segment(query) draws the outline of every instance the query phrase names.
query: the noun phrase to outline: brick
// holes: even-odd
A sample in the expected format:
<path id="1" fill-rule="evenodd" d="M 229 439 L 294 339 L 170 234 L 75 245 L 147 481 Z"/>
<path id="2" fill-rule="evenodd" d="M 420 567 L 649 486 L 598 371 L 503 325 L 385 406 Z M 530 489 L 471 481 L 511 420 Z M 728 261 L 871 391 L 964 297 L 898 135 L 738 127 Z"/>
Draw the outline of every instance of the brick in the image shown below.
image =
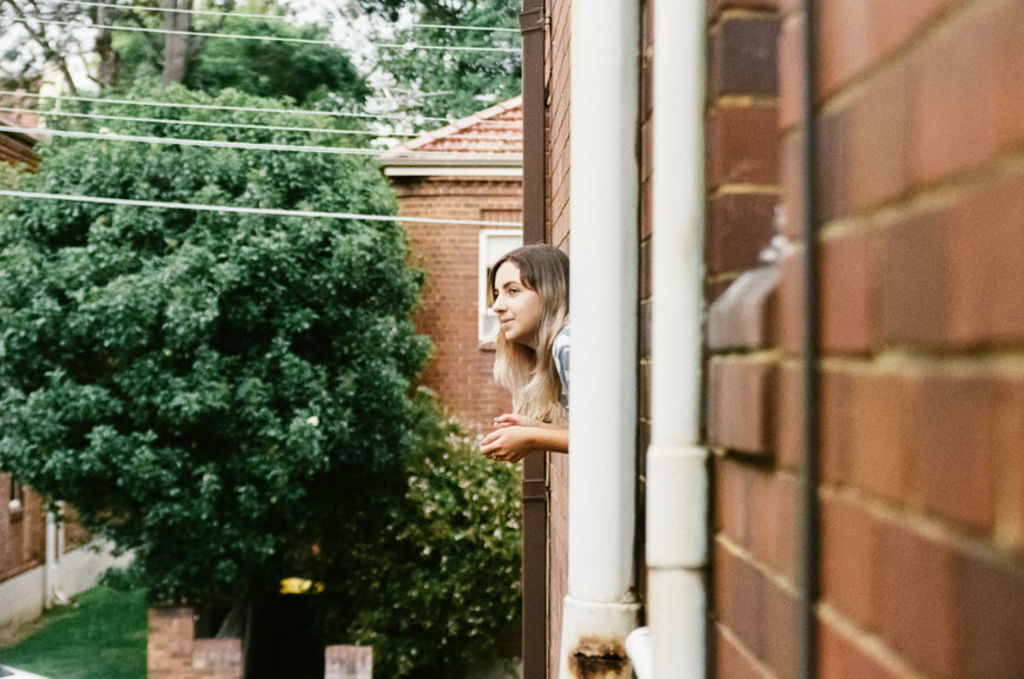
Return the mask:
<path id="1" fill-rule="evenodd" d="M 194 643 L 193 660 L 193 679 L 242 679 L 242 652 L 241 639 L 235 638 L 223 638 L 221 639 L 196 639 Z"/>
<path id="2" fill-rule="evenodd" d="M 896 49 L 919 32 L 947 6 L 954 4 L 955 0 L 906 0 L 894 3 L 887 0 L 832 0 L 821 4 L 819 19 L 819 62 L 821 89 L 826 93 L 833 92 L 858 74 Z"/>
<path id="3" fill-rule="evenodd" d="M 778 377 L 778 394 L 773 431 L 777 463 L 780 467 L 795 469 L 800 465 L 802 433 L 802 419 L 803 405 L 802 401 L 803 377 L 801 369 L 797 367 L 786 366 L 779 369 Z"/>
<path id="4" fill-rule="evenodd" d="M 803 259 L 802 250 L 796 250 L 780 262 L 780 281 L 778 291 L 778 304 L 776 318 L 777 327 L 774 334 L 778 347 L 788 354 L 798 354 L 802 353 L 804 332 L 803 323 L 803 301 L 802 297 Z"/>
<path id="5" fill-rule="evenodd" d="M 921 469 L 920 478 L 926 510 L 971 529 L 989 531 L 994 527 L 994 500 L 996 488 L 996 438 L 999 390 L 996 381 L 985 377 L 961 377 L 935 373 L 923 377 L 915 394 L 913 443 Z"/>
<path id="6" fill-rule="evenodd" d="M 910 397 L 912 386 L 905 377 L 895 374 L 859 374 L 852 380 L 849 463 L 850 479 L 855 486 L 869 493 L 899 503 L 905 500 L 910 489 L 912 456 L 909 447 L 913 432 L 910 414 Z"/>
<path id="7" fill-rule="evenodd" d="M 951 295 L 947 258 L 947 219 L 945 213 L 934 211 L 910 216 L 887 229 L 881 238 L 880 249 L 880 334 L 887 343 L 910 343 L 941 346 L 947 333 L 949 311 L 948 302 Z"/>
<path id="8" fill-rule="evenodd" d="M 712 96 L 717 97 L 725 95 L 747 95 L 776 96 L 778 89 L 777 57 L 780 22 L 775 16 L 757 17 L 745 17 L 739 18 L 726 18 L 719 24 L 717 32 L 711 35 L 711 65 L 709 86 Z"/>
<path id="9" fill-rule="evenodd" d="M 779 200 L 776 195 L 759 193 L 723 193 L 712 198 L 709 208 L 710 219 L 706 235 L 706 258 L 709 273 L 716 274 L 751 269 L 761 264 L 759 257 L 762 250 L 768 246 L 775 231 L 773 220 L 775 207 Z"/>
<path id="10" fill-rule="evenodd" d="M 822 594 L 824 600 L 865 629 L 875 628 L 876 586 L 878 555 L 878 527 L 870 515 L 854 504 L 838 498 L 828 498 L 822 501 L 821 540 L 822 565 L 821 570 Z"/>
<path id="11" fill-rule="evenodd" d="M 1024 305 L 1020 304 L 1020 292 L 1024 287 L 1024 229 L 1020 229 L 1020 218 L 1024 211 L 1024 177 L 1015 177 L 992 185 L 949 211 L 950 233 L 948 246 L 950 295 L 947 299 L 949 322 L 948 335 L 951 342 L 962 345 L 1018 343 L 1024 338 Z"/>
<path id="12" fill-rule="evenodd" d="M 756 470 L 752 472 L 750 511 L 750 548 L 753 554 L 777 573 L 792 582 L 796 581 L 798 494 L 796 478 L 787 475 Z"/>
<path id="13" fill-rule="evenodd" d="M 963 647 L 963 667 L 960 677 L 1019 677 L 1024 669 L 1024 609 L 1024 568 L 1019 561 L 1011 562 L 1004 558 L 966 553 L 960 563 L 957 588 L 959 613 L 962 617 L 960 625 L 962 632 L 960 639 Z"/>
<path id="14" fill-rule="evenodd" d="M 1000 454 L 998 481 L 1000 483 L 997 502 L 999 510 L 1000 533 L 1019 549 L 1024 547 L 1024 448 L 1024 378 L 1007 379 L 1000 384 L 999 402 L 1001 407 L 998 423 L 998 443 Z"/>
<path id="15" fill-rule="evenodd" d="M 879 660 L 861 648 L 849 637 L 829 623 L 821 623 L 818 627 L 819 648 L 818 659 L 818 675 L 830 679 L 897 679 L 901 676 L 895 673 Z"/>
<path id="16" fill-rule="evenodd" d="M 776 220 L 777 230 L 791 241 L 801 240 L 803 236 L 803 224 L 802 187 L 803 181 L 802 154 L 803 134 L 799 131 L 794 131 L 787 134 L 781 142 L 780 159 L 780 179 L 781 183 L 780 210 Z"/>
<path id="17" fill-rule="evenodd" d="M 717 675 L 720 679 L 770 679 L 770 674 L 758 665 L 757 661 L 744 652 L 728 637 L 720 631 L 716 635 L 716 651 L 715 656 Z"/>
<path id="18" fill-rule="evenodd" d="M 853 353 L 865 353 L 874 347 L 874 308 L 872 291 L 871 242 L 865 229 L 841 237 L 827 240 L 821 244 L 821 318 L 820 335 L 822 347 L 828 352 Z"/>
<path id="19" fill-rule="evenodd" d="M 820 375 L 819 392 L 819 426 L 820 472 L 821 480 L 827 484 L 840 485 L 847 481 L 849 473 L 849 455 L 851 432 L 851 397 L 854 379 L 849 373 L 836 370 L 823 370 Z"/>
<path id="20" fill-rule="evenodd" d="M 768 632 L 762 623 L 764 612 L 764 578 L 758 570 L 718 543 L 715 552 L 715 560 L 712 575 L 714 582 L 714 599 L 720 624 L 731 630 L 755 657 L 761 657 L 764 641 L 764 637 Z"/>
<path id="21" fill-rule="evenodd" d="M 779 146 L 778 111 L 775 106 L 718 106 L 711 111 L 708 121 L 708 152 L 709 188 L 714 189 L 722 185 L 739 183 L 774 184 L 779 180 Z"/>
<path id="22" fill-rule="evenodd" d="M 714 498 L 715 504 L 715 525 L 716 531 L 723 534 L 733 543 L 745 548 L 750 544 L 749 523 L 751 511 L 750 470 L 736 459 L 727 457 L 716 457 L 714 462 L 715 470 Z"/>
<path id="23" fill-rule="evenodd" d="M 912 64 L 914 86 L 911 103 L 911 128 L 914 132 L 911 138 L 909 165 L 914 184 L 930 183 L 952 173 L 976 166 L 992 156 L 1000 144 L 1000 87 L 1003 81 L 998 68 L 1012 65 L 1001 62 L 1002 28 L 998 20 L 1004 14 L 989 12 L 960 27 L 944 40 L 929 45 L 916 54 Z"/>
<path id="24" fill-rule="evenodd" d="M 956 675 L 961 640 L 956 623 L 959 612 L 956 599 L 956 554 L 948 547 L 931 541 L 901 525 L 888 523 L 879 526 L 879 545 L 877 609 L 880 633 L 897 651 L 928 676 L 938 679 L 950 679 Z"/>
<path id="25" fill-rule="evenodd" d="M 766 454 L 770 453 L 768 446 L 771 440 L 770 431 L 770 405 L 773 395 L 774 364 L 757 363 L 736 359 L 713 359 L 710 370 L 708 420 L 709 437 L 711 444 L 748 453 Z"/>
<path id="26" fill-rule="evenodd" d="M 873 81 L 860 97 L 842 109 L 832 113 L 821 121 L 819 136 L 820 200 L 821 218 L 827 221 L 848 214 L 854 214 L 879 205 L 902 194 L 908 182 L 905 161 L 910 136 L 908 114 L 910 83 L 908 69 L 895 66 Z"/>
<path id="27" fill-rule="evenodd" d="M 764 662 L 777 676 L 784 677 L 798 676 L 797 666 L 799 630 L 798 625 L 798 602 L 793 596 L 767 579 L 764 597 L 764 627 L 772 633 L 765 636 L 764 651 Z"/>
<path id="28" fill-rule="evenodd" d="M 779 128 L 784 131 L 790 131 L 803 121 L 803 29 L 802 16 L 787 17 L 781 26 L 779 38 L 779 93 Z"/>
<path id="29" fill-rule="evenodd" d="M 325 648 L 325 679 L 371 679 L 373 664 L 373 647 L 362 646 L 332 645 Z"/>

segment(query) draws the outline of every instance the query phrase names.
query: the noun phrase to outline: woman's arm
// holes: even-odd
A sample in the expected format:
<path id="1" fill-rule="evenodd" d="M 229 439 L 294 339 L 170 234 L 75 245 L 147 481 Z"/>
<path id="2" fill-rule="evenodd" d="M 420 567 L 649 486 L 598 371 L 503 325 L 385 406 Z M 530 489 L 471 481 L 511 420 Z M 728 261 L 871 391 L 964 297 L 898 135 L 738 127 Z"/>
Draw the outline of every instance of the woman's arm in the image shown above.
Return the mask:
<path id="1" fill-rule="evenodd" d="M 481 449 L 484 454 L 491 459 L 508 462 L 517 462 L 529 453 L 539 450 L 548 450 L 561 453 L 568 453 L 568 428 L 539 422 L 517 415 L 503 415 L 495 420 L 498 427 L 484 438 Z"/>

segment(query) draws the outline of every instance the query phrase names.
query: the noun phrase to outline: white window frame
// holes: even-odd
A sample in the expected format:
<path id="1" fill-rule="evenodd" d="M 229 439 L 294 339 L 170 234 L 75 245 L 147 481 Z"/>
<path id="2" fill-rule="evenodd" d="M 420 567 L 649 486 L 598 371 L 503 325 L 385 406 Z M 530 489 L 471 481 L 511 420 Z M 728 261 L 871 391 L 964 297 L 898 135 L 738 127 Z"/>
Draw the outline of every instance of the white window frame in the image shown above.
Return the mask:
<path id="1" fill-rule="evenodd" d="M 522 229 L 483 229 L 479 233 L 478 277 L 479 281 L 478 310 L 478 341 L 484 343 L 493 341 L 494 337 L 486 334 L 486 318 L 495 316 L 488 303 L 488 283 L 487 274 L 488 268 L 498 257 L 491 259 L 488 246 L 489 240 L 495 237 L 514 237 L 518 239 L 516 244 L 507 250 L 522 246 Z"/>

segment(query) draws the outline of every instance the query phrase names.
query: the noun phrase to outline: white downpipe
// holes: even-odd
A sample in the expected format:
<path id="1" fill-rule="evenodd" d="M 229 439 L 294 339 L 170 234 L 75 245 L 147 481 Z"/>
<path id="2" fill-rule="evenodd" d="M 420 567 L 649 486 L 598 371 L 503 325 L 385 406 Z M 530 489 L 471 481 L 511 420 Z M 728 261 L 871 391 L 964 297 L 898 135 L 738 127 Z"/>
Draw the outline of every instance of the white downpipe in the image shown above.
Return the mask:
<path id="1" fill-rule="evenodd" d="M 58 567 L 57 562 L 57 524 L 54 512 L 47 510 L 46 517 L 45 542 L 45 570 L 44 607 L 47 611 L 54 606 L 56 599 L 55 593 L 57 588 Z"/>
<path id="2" fill-rule="evenodd" d="M 700 444 L 703 289 L 704 173 L 704 48 L 705 3 L 654 0 L 652 211 L 652 438 L 647 458 L 646 557 L 648 569 L 648 621 L 651 636 L 649 664 L 652 672 L 640 679 L 703 679 L 706 675 L 706 591 L 708 496 L 707 451 Z"/>
<path id="3" fill-rule="evenodd" d="M 630 677 L 624 647 L 626 633 L 635 627 L 639 609 L 633 589 L 636 406 L 638 165 L 636 156 L 639 19 L 635 4 L 616 0 L 578 0 L 572 4 L 570 150 L 571 273 L 570 290 L 572 327 L 569 481 L 568 594 L 564 602 L 560 679 L 572 678 L 577 654 L 604 656 L 617 654 L 625 661 L 620 676 Z"/>

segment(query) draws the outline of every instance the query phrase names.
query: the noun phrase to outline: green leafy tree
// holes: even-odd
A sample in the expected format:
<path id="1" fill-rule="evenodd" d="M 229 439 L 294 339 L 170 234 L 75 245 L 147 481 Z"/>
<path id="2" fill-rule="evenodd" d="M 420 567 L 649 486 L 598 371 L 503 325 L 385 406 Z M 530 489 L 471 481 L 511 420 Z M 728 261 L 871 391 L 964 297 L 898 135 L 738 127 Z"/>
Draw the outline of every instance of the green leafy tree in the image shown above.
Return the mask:
<path id="1" fill-rule="evenodd" d="M 396 223 L 272 217 L 7 198 L 0 221 L 0 463 L 46 496 L 71 502 L 87 527 L 136 552 L 128 578 L 146 586 L 156 601 L 232 599 L 266 587 L 300 566 L 299 558 L 328 529 L 319 510 L 331 504 L 343 518 L 400 478 L 403 453 L 409 445 L 410 384 L 426 356 L 427 340 L 415 335 L 408 316 L 418 299 L 419 273 L 406 268 L 404 234 Z M 44 192 L 376 214 L 393 213 L 395 202 L 372 160 L 360 157 L 60 140 L 42 145 L 40 174 L 23 178 L 22 189 Z M 207 134 L 243 141 L 289 141 L 289 134 L 230 129 Z M 279 107 L 281 103 L 228 93 L 202 103 Z M 179 88 L 162 93 L 168 101 L 197 101 Z M 118 131 L 146 133 L 125 123 Z M 158 112 L 174 118 L 176 108 Z"/>
<path id="2" fill-rule="evenodd" d="M 0 206 L 0 465 L 50 498 L 70 502 L 85 526 L 135 554 L 133 565 L 109 581 L 148 590 L 150 602 L 217 606 L 275 591 L 281 578 L 298 575 L 324 582 L 325 591 L 312 599 L 311 627 L 324 643 L 372 643 L 379 672 L 394 679 L 460 675 L 464 668 L 515 648 L 520 538 L 517 472 L 482 459 L 474 442 L 443 416 L 429 396 L 410 389 L 428 349 L 408 320 L 419 292 L 420 274 L 406 267 L 404 232 L 393 222 L 309 219 L 6 198 Z M 41 172 L 19 177 L 22 190 L 138 199 L 388 215 L 395 201 L 372 160 L 350 156 L 56 140 L 40 144 Z M 299 132 L 201 128 L 121 122 L 118 133 L 212 137 L 231 141 L 293 143 L 309 140 Z M 228 90 L 213 98 L 175 87 L 160 93 L 166 101 L 280 108 L 283 101 L 260 99 Z M 303 122 L 265 114 L 245 114 L 232 121 L 265 124 Z M 168 106 L 153 115 L 173 120 L 182 111 Z M 142 88 L 128 95 L 151 100 L 155 92 Z M 191 119 L 217 115 L 211 111 L 192 111 Z"/>
<path id="3" fill-rule="evenodd" d="M 417 112 L 427 116 L 458 117 L 469 115 L 490 104 L 506 100 L 521 93 L 521 54 L 509 52 L 427 51 L 413 50 L 385 50 L 379 55 L 378 67 L 393 77 L 397 91 L 409 93 L 418 103 Z M 420 25 L 495 27 L 517 29 L 522 0 L 356 0 L 366 12 L 391 20 L 397 19 L 401 10 L 410 11 Z M 413 27 L 399 32 L 395 39 L 399 43 L 407 43 L 472 47 L 519 47 L 520 41 L 518 33 L 483 31 L 466 31 L 447 28 Z"/>
<path id="4" fill-rule="evenodd" d="M 329 45 L 207 37 L 192 37 L 190 55 L 182 82 L 189 88 L 212 94 L 231 88 L 253 95 L 269 97 L 289 97 L 303 104 L 323 99 L 328 93 L 358 108 L 364 102 L 370 91 L 366 82 L 341 48 Z M 313 25 L 294 26 L 285 21 L 259 20 L 230 17 L 213 20 L 200 17 L 195 27 L 197 31 L 306 40 L 325 40 L 329 34 L 326 28 Z M 129 85 L 162 72 L 161 52 L 147 33 L 120 33 L 115 36 L 114 46 L 119 55 L 119 80 Z M 136 19 L 158 27 L 159 19 L 146 16 Z"/>

